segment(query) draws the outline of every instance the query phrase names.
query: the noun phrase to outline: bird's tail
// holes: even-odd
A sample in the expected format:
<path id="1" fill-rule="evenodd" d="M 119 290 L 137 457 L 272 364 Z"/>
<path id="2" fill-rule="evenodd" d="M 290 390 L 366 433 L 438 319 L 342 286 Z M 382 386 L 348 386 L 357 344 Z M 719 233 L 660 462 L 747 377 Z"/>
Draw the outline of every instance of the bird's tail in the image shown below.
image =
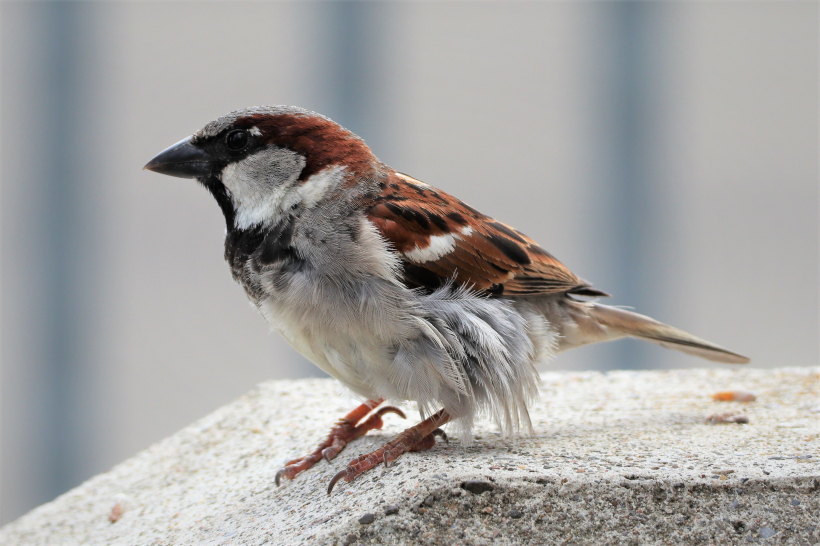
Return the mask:
<path id="1" fill-rule="evenodd" d="M 572 344 L 577 345 L 629 336 L 652 342 L 662 346 L 718 362 L 740 364 L 750 362 L 749 358 L 743 356 L 681 330 L 657 321 L 647 316 L 622 309 L 592 302 L 573 302 L 578 306 L 570 312 L 579 331 L 574 335 L 578 342 Z"/>

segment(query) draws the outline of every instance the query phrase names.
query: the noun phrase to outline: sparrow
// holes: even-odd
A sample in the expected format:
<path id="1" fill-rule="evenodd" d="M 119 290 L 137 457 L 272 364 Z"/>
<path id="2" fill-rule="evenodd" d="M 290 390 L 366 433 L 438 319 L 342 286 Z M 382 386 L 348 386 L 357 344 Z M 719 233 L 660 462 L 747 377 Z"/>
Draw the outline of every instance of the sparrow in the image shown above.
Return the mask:
<path id="1" fill-rule="evenodd" d="M 322 115 L 293 106 L 259 106 L 231 112 L 155 156 L 144 168 L 161 174 L 197 180 L 213 195 L 226 220 L 224 255 L 233 276 L 272 328 L 279 331 L 295 349 L 366 401 L 340 420 L 317 449 L 279 469 L 274 480 L 291 479 L 323 458 L 330 461 L 351 441 L 382 425 L 385 414 L 405 415 L 395 405 L 378 408 L 385 400 L 415 402 L 423 419 L 377 450 L 354 459 L 329 482 L 328 495 L 341 478 L 347 482 L 383 462 L 386 466 L 405 452 L 429 449 L 443 433 L 440 426 L 453 421 L 462 442 L 469 444 L 475 418 L 492 417 L 505 436 L 531 427 L 527 408 L 536 399 L 538 375 L 534 365 L 570 348 L 630 336 L 722 363 L 746 363 L 750 359 L 635 312 L 598 303 L 597 298 L 609 296 L 578 277 L 532 239 L 512 227 L 486 216 L 457 198 L 381 163 L 361 138 Z"/>

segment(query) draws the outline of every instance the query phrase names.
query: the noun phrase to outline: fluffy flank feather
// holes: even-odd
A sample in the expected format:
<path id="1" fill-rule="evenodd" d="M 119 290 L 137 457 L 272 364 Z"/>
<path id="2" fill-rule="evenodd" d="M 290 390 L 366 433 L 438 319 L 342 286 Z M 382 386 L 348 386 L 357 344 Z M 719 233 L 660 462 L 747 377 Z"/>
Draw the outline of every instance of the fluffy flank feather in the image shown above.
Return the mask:
<path id="1" fill-rule="evenodd" d="M 471 423 L 476 415 L 488 415 L 498 423 L 503 435 L 508 436 L 520 428 L 531 429 L 527 406 L 537 397 L 537 374 L 533 366 L 537 350 L 528 331 L 528 324 L 522 315 L 514 310 L 511 302 L 485 297 L 464 287 L 449 284 L 420 300 L 421 308 L 438 319 L 431 322 L 448 342 L 451 366 L 455 365 L 469 390 L 469 396 L 454 396 L 449 403 L 441 399 L 444 389 L 439 392 L 439 399 L 450 414 L 457 418 L 460 438 L 469 443 Z"/>

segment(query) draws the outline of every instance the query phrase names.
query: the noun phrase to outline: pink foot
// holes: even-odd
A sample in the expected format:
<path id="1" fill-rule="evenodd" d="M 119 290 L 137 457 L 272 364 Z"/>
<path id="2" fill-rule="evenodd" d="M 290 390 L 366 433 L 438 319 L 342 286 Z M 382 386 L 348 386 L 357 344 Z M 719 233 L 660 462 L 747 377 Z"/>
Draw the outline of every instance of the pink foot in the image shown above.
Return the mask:
<path id="1" fill-rule="evenodd" d="M 334 426 L 326 439 L 312 452 L 304 457 L 287 462 L 275 475 L 275 483 L 279 487 L 282 477 L 292 479 L 301 472 L 308 469 L 324 457 L 328 461 L 332 460 L 348 443 L 364 435 L 369 431 L 375 429 L 381 429 L 383 425 L 382 416 L 387 413 L 395 413 L 401 417 L 406 418 L 403 412 L 396 407 L 386 406 L 373 413 L 367 420 L 359 424 L 369 413 L 384 400 L 369 400 L 349 413 Z"/>
<path id="2" fill-rule="evenodd" d="M 420 451 L 428 449 L 435 445 L 435 436 L 442 436 L 446 442 L 448 438 L 439 427 L 451 419 L 448 413 L 443 409 L 432 416 L 418 424 L 404 431 L 395 438 L 375 451 L 361 456 L 350 462 L 348 466 L 333 477 L 328 487 L 328 496 L 331 493 L 336 483 L 342 478 L 348 483 L 361 474 L 383 462 L 386 466 L 404 453 L 411 451 Z"/>

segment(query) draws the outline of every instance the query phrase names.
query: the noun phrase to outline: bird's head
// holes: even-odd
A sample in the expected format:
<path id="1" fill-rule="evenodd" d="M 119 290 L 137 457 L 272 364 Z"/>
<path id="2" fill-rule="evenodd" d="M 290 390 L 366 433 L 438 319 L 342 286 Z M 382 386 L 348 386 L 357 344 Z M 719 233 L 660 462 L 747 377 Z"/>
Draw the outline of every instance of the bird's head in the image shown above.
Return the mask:
<path id="1" fill-rule="evenodd" d="M 274 224 L 286 212 L 302 207 L 309 208 L 329 197 L 349 180 L 367 174 L 378 166 L 378 161 L 363 141 L 357 136 L 326 117 L 304 109 L 287 106 L 269 106 L 237 110 L 205 125 L 202 129 L 155 156 L 144 168 L 158 173 L 176 177 L 197 179 L 212 193 L 223 211 L 229 229 L 246 229 Z"/>

